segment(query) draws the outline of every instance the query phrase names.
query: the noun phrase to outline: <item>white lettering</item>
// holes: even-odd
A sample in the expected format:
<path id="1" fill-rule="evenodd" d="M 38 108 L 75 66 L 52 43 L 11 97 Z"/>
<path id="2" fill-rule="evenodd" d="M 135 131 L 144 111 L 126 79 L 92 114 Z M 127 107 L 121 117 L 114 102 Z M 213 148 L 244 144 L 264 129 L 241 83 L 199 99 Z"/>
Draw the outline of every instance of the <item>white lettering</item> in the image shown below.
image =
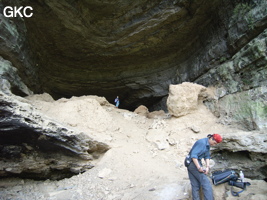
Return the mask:
<path id="1" fill-rule="evenodd" d="M 31 17 L 32 17 L 33 13 L 31 13 L 28 15 L 27 16 L 26 10 L 29 9 L 30 9 L 32 12 L 33 8 L 29 6 L 26 6 L 23 11 L 24 16 L 28 18 Z"/>
<path id="2" fill-rule="evenodd" d="M 8 6 L 4 8 L 3 13 L 5 17 L 13 17 L 13 8 L 9 6 Z"/>
<path id="3" fill-rule="evenodd" d="M 22 6 L 18 8 L 15 5 L 14 8 L 10 6 L 6 6 L 3 11 L 4 16 L 7 17 L 18 17 L 16 16 L 24 17 L 28 17 L 26 18 L 32 17 L 33 13 L 32 12 L 28 12 L 30 14 L 27 14 L 27 9 L 28 10 L 34 11 L 32 10 L 34 9 L 30 6 L 22 7 L 24 6 Z"/>
<path id="4" fill-rule="evenodd" d="M 14 10 L 14 17 L 17 17 L 17 14 L 19 14 L 21 18 L 22 17 L 24 16 L 20 13 L 20 11 L 23 7 L 22 6 L 17 9 L 15 5 Z"/>

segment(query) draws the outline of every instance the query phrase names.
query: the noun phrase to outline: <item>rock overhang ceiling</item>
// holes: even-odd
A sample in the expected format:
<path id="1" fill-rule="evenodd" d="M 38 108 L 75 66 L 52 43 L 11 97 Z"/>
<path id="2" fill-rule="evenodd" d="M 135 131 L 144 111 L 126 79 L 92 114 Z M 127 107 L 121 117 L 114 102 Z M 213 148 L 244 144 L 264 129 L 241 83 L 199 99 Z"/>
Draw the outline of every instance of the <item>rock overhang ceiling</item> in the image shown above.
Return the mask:
<path id="1" fill-rule="evenodd" d="M 36 1 L 26 0 L 23 4 L 32 6 L 34 15 L 30 18 L 24 18 L 27 39 L 32 55 L 33 65 L 38 75 L 40 88 L 38 92 L 48 92 L 55 98 L 88 95 L 95 95 L 104 96 L 111 102 L 118 94 L 121 98 L 123 107 L 134 108 L 141 104 L 150 106 L 168 94 L 168 85 L 174 83 L 179 83 L 179 65 L 199 50 L 201 46 L 209 40 L 210 29 L 215 27 L 217 23 L 217 10 L 221 2 L 205 0 L 197 1 L 182 0 L 170 1 L 156 0 L 132 1 L 124 0 L 102 1 L 96 0 L 88 1 L 84 0 L 78 1 L 58 1 L 52 0 Z M 198 75 L 197 73 L 185 81 L 193 81 Z M 188 72 L 192 66 L 187 66 L 181 71 Z"/>

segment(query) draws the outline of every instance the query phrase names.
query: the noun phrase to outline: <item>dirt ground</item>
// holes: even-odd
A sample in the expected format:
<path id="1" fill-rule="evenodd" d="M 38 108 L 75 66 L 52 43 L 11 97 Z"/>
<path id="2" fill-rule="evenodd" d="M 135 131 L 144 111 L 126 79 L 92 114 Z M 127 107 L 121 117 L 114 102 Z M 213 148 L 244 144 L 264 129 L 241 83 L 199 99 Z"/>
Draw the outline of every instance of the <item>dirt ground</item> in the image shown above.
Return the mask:
<path id="1" fill-rule="evenodd" d="M 96 97 L 85 96 L 81 97 L 74 97 L 70 99 L 61 99 L 57 101 L 52 101 L 48 95 L 39 95 L 28 99 L 37 109 L 50 117 L 74 129 L 78 129 L 86 133 L 91 137 L 109 144 L 111 148 L 103 157 L 96 161 L 95 167 L 82 174 L 58 181 L 47 180 L 43 181 L 24 180 L 15 178 L 0 180 L 0 200 L 34 200 L 143 200 L 167 200 L 190 199 L 190 185 L 186 169 L 183 164 L 184 158 L 196 140 L 205 137 L 209 134 L 218 133 L 222 135 L 225 133 L 234 132 L 232 128 L 217 123 L 217 119 L 203 104 L 199 105 L 198 109 L 192 113 L 182 117 L 177 118 L 168 116 L 159 117 L 156 119 L 150 119 L 127 110 L 115 108 L 115 106 L 107 104 L 100 106 L 99 101 Z M 224 198 L 225 189 L 221 186 L 213 189 L 219 194 L 215 197 L 219 200 Z M 247 194 L 243 193 L 246 197 L 242 195 L 240 199 L 248 199 Z M 262 200 L 267 196 L 262 195 Z"/>

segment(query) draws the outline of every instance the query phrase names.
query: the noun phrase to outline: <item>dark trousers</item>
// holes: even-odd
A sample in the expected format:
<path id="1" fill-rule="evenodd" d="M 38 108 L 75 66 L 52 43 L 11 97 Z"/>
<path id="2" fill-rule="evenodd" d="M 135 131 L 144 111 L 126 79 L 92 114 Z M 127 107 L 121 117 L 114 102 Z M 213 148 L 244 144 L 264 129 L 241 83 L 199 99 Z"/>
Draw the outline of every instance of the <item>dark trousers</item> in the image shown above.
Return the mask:
<path id="1" fill-rule="evenodd" d="M 188 167 L 188 173 L 192 188 L 192 194 L 193 200 L 201 200 L 199 192 L 201 187 L 204 195 L 204 199 L 207 200 L 212 200 L 214 199 L 213 196 L 212 186 L 210 181 L 207 176 L 203 173 L 200 173 L 193 162 L 193 160 L 190 165 Z"/>

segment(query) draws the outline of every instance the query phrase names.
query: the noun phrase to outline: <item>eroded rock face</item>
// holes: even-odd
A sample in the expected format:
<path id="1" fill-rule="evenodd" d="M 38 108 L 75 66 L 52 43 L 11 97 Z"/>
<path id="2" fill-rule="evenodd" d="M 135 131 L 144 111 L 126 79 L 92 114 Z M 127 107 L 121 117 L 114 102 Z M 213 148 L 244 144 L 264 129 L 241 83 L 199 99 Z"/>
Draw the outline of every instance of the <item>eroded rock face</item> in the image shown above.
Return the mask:
<path id="1" fill-rule="evenodd" d="M 216 149 L 223 149 L 230 150 L 234 152 L 239 151 L 247 151 L 257 153 L 267 153 L 267 147 L 266 134 L 257 132 L 239 132 L 236 134 L 224 134 L 223 141 L 223 143 Z"/>
<path id="2" fill-rule="evenodd" d="M 225 124 L 234 124 L 246 130 L 260 130 L 267 131 L 267 114 L 266 112 L 267 104 L 266 100 L 267 96 L 266 80 L 267 74 L 267 61 L 266 57 L 267 31 L 265 31 L 247 44 L 237 53 L 233 56 L 231 60 L 222 64 L 211 70 L 209 75 L 205 75 L 198 80 L 201 84 L 208 85 L 213 84 L 216 88 L 216 95 L 219 100 L 211 101 L 206 101 L 206 105 L 219 117 L 221 122 Z"/>
<path id="3" fill-rule="evenodd" d="M 41 179 L 59 179 L 71 176 L 75 174 L 81 173 L 93 167 L 92 161 L 98 158 L 109 149 L 109 146 L 103 143 L 94 140 L 83 133 L 71 129 L 58 123 L 44 116 L 33 108 L 25 99 L 19 98 L 12 95 L 7 95 L 1 92 L 0 95 L 0 122 L 0 135 L 1 139 L 0 144 L 0 153 L 1 161 L 0 175 L 1 177 L 10 176 L 14 176 L 26 178 Z"/>
<path id="4" fill-rule="evenodd" d="M 0 38 L 0 79 L 8 79 L 10 83 L 10 89 L 14 94 L 22 96 L 26 96 L 30 94 L 25 89 L 25 85 L 29 86 L 33 90 L 37 91 L 40 90 L 41 86 L 38 79 L 38 66 L 34 65 L 34 61 L 31 49 L 28 44 L 27 39 L 27 30 L 24 23 L 23 19 L 17 18 L 10 18 L 4 17 L 3 12 L 4 7 L 8 5 L 13 5 L 8 1 L 0 1 L 0 31 L 1 29 Z M 2 73 L 6 71 L 12 72 L 8 74 L 5 74 Z"/>
<path id="5" fill-rule="evenodd" d="M 1 85 L 0 86 L 0 90 L 6 94 L 10 94 L 15 93 L 19 94 L 23 96 L 33 94 L 33 93 L 24 83 L 21 79 L 17 72 L 18 72 L 17 68 L 14 67 L 10 61 L 3 59 L 0 55 L 0 67 L 1 65 L 0 72 L 0 81 Z"/>
<path id="6" fill-rule="evenodd" d="M 237 170 L 242 170 L 246 175 L 246 177 L 256 179 L 266 179 L 267 169 L 267 161 L 266 163 L 267 155 L 267 147 L 266 134 L 258 132 L 239 132 L 233 133 L 225 133 L 223 136 L 223 142 L 216 146 L 216 151 L 214 148 L 215 153 L 213 158 L 216 162 L 214 170 L 218 169 L 222 169 L 229 168 Z"/>

